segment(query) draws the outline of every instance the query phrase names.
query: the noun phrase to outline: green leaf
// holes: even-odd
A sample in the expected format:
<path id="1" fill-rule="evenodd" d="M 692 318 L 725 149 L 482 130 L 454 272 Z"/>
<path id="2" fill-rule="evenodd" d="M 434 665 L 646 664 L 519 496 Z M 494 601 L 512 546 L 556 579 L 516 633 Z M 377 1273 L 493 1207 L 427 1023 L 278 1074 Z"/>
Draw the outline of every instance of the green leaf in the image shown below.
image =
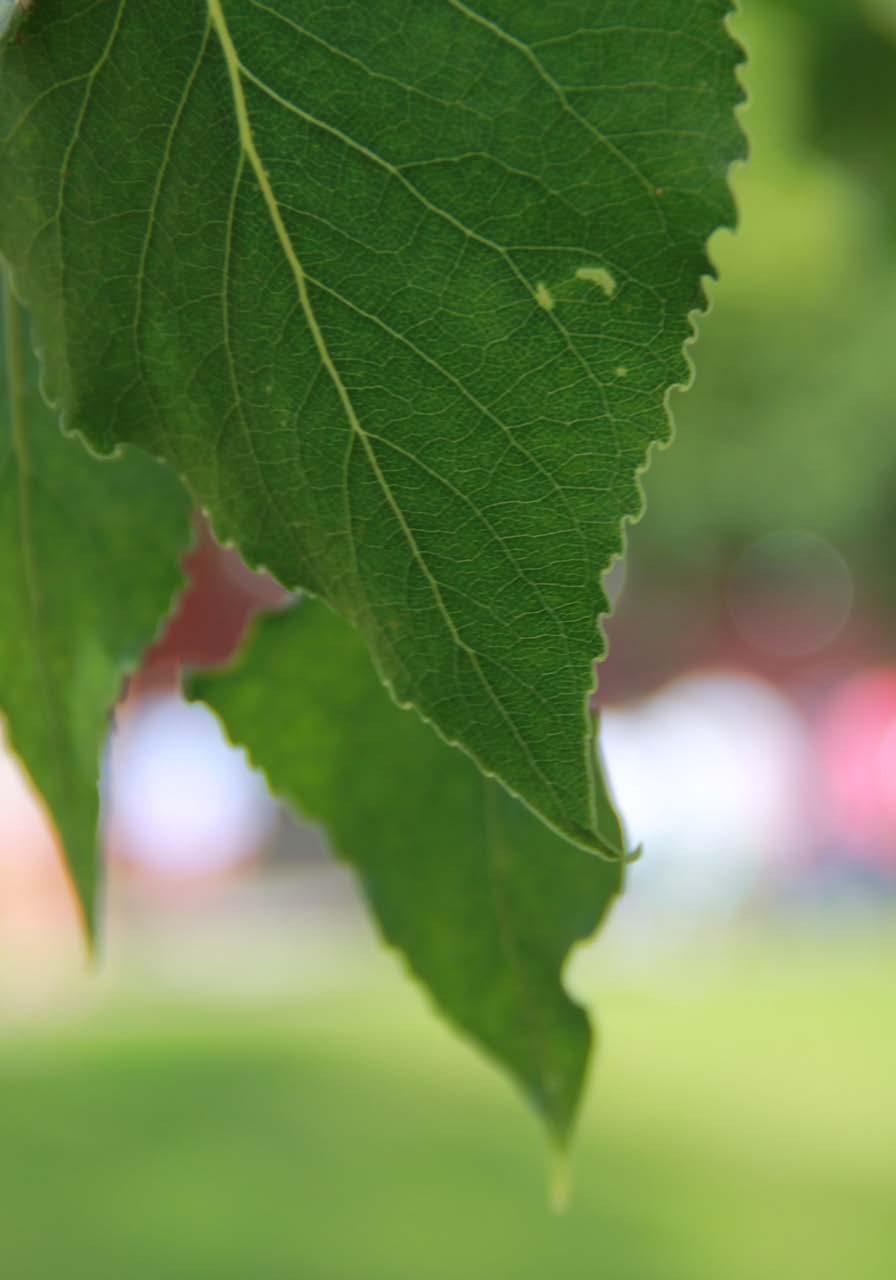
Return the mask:
<path id="1" fill-rule="evenodd" d="M 98 786 L 100 755 L 124 673 L 133 669 L 180 587 L 179 558 L 190 537 L 189 501 L 176 479 L 151 460 L 131 450 L 117 462 L 93 459 L 79 442 L 65 438 L 40 395 L 24 314 L 12 297 L 0 264 L 0 582 L 0 712 L 5 713 L 9 738 L 54 817 L 89 933 L 93 934 L 96 918 Z"/>
<path id="2" fill-rule="evenodd" d="M 360 629 L 396 699 L 416 708 L 570 840 L 613 856 L 596 829 L 592 731 L 587 705 L 606 601 L 600 578 L 621 548 L 621 521 L 641 508 L 637 476 L 653 441 L 669 436 L 664 394 L 689 376 L 681 347 L 691 334 L 689 313 L 702 305 L 707 235 L 735 218 L 725 172 L 744 147 L 733 117 L 739 51 L 724 29 L 728 0 L 485 0 L 477 8 L 460 0 L 219 0 L 38 0 L 19 40 L 4 47 L 0 64 L 0 245 L 35 316 L 49 387 L 69 423 L 103 451 L 130 440 L 171 461 L 210 512 L 217 532 L 289 586 L 321 595 Z"/>
<path id="3" fill-rule="evenodd" d="M 398 948 L 445 1014 L 497 1058 L 521 1084 L 559 1142 L 567 1138 L 582 1087 L 590 1046 L 588 1017 L 564 992 L 560 973 L 571 946 L 594 932 L 620 887 L 622 866 L 592 857 L 557 837 L 461 753 L 450 750 L 417 719 L 396 707 L 382 689 L 358 635 L 321 604 L 310 602 L 260 621 L 241 663 L 233 671 L 196 677 L 190 692 L 216 710 L 234 741 L 246 746 L 276 792 L 326 827 L 336 851 L 356 868 L 385 939 Z M 607 842 L 621 843 L 618 821 L 601 786 L 600 829 Z"/>

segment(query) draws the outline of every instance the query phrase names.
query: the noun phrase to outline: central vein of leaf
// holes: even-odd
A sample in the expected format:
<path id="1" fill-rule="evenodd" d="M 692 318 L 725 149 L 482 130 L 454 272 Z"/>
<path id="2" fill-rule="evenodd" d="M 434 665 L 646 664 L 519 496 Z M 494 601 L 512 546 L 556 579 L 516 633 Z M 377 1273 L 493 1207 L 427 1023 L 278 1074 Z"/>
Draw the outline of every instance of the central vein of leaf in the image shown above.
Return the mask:
<path id="1" fill-rule="evenodd" d="M 240 61 L 219 0 L 208 0 L 209 16 L 223 51 L 231 86 L 241 145 L 255 175 L 280 245 L 294 278 L 301 306 L 320 359 L 338 394 L 342 407 L 353 430 L 363 439 L 365 435 L 349 395 L 332 358 L 312 306 L 305 272 L 284 222 L 280 207 L 256 145 L 248 111 L 242 79 Z"/>
<path id="2" fill-rule="evenodd" d="M 320 360 L 335 390 L 351 430 L 363 449 L 365 456 L 414 558 L 429 585 L 436 606 L 455 645 L 467 658 L 485 692 L 522 748 L 533 770 L 547 786 L 548 781 L 486 676 L 477 653 L 460 634 L 444 598 L 438 582 L 429 568 L 417 539 L 384 474 L 371 441 L 361 422 L 350 395 L 330 352 L 312 304 L 308 278 L 286 225 L 275 193 L 255 140 L 243 83 L 245 74 L 224 13 L 221 0 L 207 0 L 209 20 L 220 44 L 229 77 L 241 148 L 256 179 L 278 241 L 293 276 L 300 305 Z M 592 822 L 592 829 L 583 833 L 585 846 L 614 862 L 625 855 L 608 844 L 596 833 Z"/>
<path id="3" fill-rule="evenodd" d="M 231 86 L 241 146 L 257 181 L 278 240 L 294 279 L 302 311 L 322 364 L 334 387 L 351 429 L 361 444 L 370 465 L 414 555 L 429 583 L 439 609 L 455 644 L 473 658 L 473 652 L 459 634 L 436 581 L 428 568 L 415 536 L 393 494 L 329 350 L 312 305 L 306 274 L 284 221 L 274 190 L 257 148 L 246 101 L 241 64 L 221 4 L 221 0 L 207 0 L 210 20 L 221 45 Z"/>

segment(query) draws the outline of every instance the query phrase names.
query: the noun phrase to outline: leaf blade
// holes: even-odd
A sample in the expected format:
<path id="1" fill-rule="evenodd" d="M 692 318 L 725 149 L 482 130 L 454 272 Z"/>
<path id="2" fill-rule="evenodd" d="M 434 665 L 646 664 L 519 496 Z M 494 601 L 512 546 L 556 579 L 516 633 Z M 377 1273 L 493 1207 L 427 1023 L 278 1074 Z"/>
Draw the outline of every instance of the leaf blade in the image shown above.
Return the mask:
<path id="1" fill-rule="evenodd" d="M 621 521 L 641 509 L 637 477 L 652 442 L 668 436 L 664 391 L 688 376 L 682 352 L 708 267 L 704 244 L 711 229 L 734 220 L 725 169 L 743 150 L 734 122 L 736 49 L 723 31 L 723 0 L 657 0 L 638 8 L 608 0 L 562 5 L 387 2 L 371 7 L 213 0 L 172 6 L 162 23 L 144 7 L 66 0 L 43 0 L 23 46 L 4 50 L 0 130 L 0 241 L 36 311 L 52 385 L 71 423 L 103 450 L 129 439 L 170 460 L 211 512 L 218 533 L 285 583 L 323 596 L 362 631 L 387 685 L 567 837 L 598 851 L 588 696 L 601 643 L 596 620 L 608 609 L 600 578 L 621 548 Z M 98 396 L 116 408 L 107 421 L 95 411 Z M 88 240 L 100 225 L 106 230 L 102 251 Z"/>
<path id="2" fill-rule="evenodd" d="M 560 976 L 570 948 L 595 932 L 620 887 L 621 866 L 596 859 L 561 840 L 460 753 L 449 750 L 417 718 L 395 707 L 381 688 L 359 636 L 319 602 L 307 602 L 258 622 L 239 664 L 227 672 L 194 676 L 189 694 L 206 702 L 220 717 L 233 741 L 245 746 L 274 789 L 302 813 L 327 827 L 334 850 L 354 867 L 385 940 L 398 949 L 446 1017 L 497 1059 L 525 1092 L 558 1143 L 567 1141 L 579 1102 L 590 1052 L 591 1034 L 585 1011 L 565 993 Z M 604 793 L 601 802 L 602 829 L 609 840 L 620 842 L 619 824 Z"/>
<path id="3" fill-rule="evenodd" d="M 132 452 L 117 462 L 102 462 L 89 456 L 79 443 L 62 437 L 54 415 L 41 400 L 23 315 L 2 277 L 0 281 L 0 495 L 0 576 L 4 583 L 0 648 L 0 710 L 5 714 L 9 740 L 46 803 L 62 839 L 67 864 L 89 937 L 95 935 L 98 885 L 97 844 L 99 757 L 122 681 L 155 634 L 181 584 L 178 559 L 190 539 L 189 502 L 177 482 L 153 462 Z M 141 543 L 156 547 L 150 555 L 141 554 Z"/>

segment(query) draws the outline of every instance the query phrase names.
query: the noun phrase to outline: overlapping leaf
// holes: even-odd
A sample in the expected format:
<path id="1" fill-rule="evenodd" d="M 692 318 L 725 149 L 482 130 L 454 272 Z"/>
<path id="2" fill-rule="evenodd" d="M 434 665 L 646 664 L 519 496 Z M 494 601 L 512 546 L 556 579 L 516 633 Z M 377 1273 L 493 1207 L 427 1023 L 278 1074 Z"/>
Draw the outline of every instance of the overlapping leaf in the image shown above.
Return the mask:
<path id="1" fill-rule="evenodd" d="M 122 679 L 154 635 L 180 584 L 179 558 L 189 538 L 189 502 L 177 481 L 156 463 L 132 450 L 116 462 L 92 458 L 79 442 L 64 438 L 38 391 L 36 363 L 31 355 L 24 317 L 8 290 L 0 270 L 0 440 L 0 713 L 6 720 L 8 737 L 48 805 L 63 840 L 73 881 L 89 928 L 94 926 L 97 878 L 96 840 L 100 754 Z"/>
<path id="2" fill-rule="evenodd" d="M 38 0 L 0 61 L 0 244 L 34 313 L 50 386 L 69 423 L 103 450 L 132 441 L 172 461 L 210 511 L 217 530 L 286 583 L 321 595 L 358 626 L 398 701 L 409 702 L 562 833 L 587 847 L 607 850 L 597 831 L 587 697 L 600 644 L 601 576 L 620 547 L 620 520 L 640 507 L 636 477 L 652 442 L 667 435 L 664 393 L 687 376 L 681 348 L 701 292 L 707 234 L 734 218 L 725 173 L 743 147 L 733 119 L 738 51 L 723 28 L 727 0 L 248 0 Z"/>
<path id="3" fill-rule="evenodd" d="M 277 792 L 325 826 L 335 849 L 355 866 L 385 938 L 400 950 L 445 1014 L 495 1056 L 520 1083 L 558 1140 L 565 1140 L 574 1116 L 588 1059 L 590 1032 L 586 1015 L 564 992 L 560 973 L 571 946 L 593 933 L 619 888 L 621 867 L 589 856 L 557 837 L 495 782 L 485 779 L 474 764 L 389 702 L 357 634 L 318 602 L 307 602 L 285 613 L 264 618 L 248 645 L 243 662 L 232 671 L 195 679 L 192 692 L 217 710 L 234 740 L 246 746 Z M 618 822 L 601 787 L 600 830 L 609 842 L 620 844 Z"/>

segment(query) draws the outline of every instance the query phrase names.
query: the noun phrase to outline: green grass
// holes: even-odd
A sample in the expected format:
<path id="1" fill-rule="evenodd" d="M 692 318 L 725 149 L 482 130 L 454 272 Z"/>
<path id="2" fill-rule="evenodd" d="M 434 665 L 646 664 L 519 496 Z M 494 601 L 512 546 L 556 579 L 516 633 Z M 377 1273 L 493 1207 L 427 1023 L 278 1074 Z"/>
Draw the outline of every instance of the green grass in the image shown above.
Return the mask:
<path id="1" fill-rule="evenodd" d="M 592 958 L 576 977 L 599 1005 L 606 1038 L 575 1155 L 576 1188 L 569 1214 L 557 1218 L 546 1207 L 546 1157 L 536 1126 L 501 1078 L 440 1027 L 392 967 L 364 956 L 357 985 L 222 1006 L 122 992 L 68 1025 L 7 1033 L 0 1042 L 0 1274 L 4 1280 L 287 1280 L 778 1280 L 891 1280 L 896 1272 L 896 1038 L 892 945 L 846 939 L 765 937 L 730 948 L 714 948 L 601 979 Z"/>

